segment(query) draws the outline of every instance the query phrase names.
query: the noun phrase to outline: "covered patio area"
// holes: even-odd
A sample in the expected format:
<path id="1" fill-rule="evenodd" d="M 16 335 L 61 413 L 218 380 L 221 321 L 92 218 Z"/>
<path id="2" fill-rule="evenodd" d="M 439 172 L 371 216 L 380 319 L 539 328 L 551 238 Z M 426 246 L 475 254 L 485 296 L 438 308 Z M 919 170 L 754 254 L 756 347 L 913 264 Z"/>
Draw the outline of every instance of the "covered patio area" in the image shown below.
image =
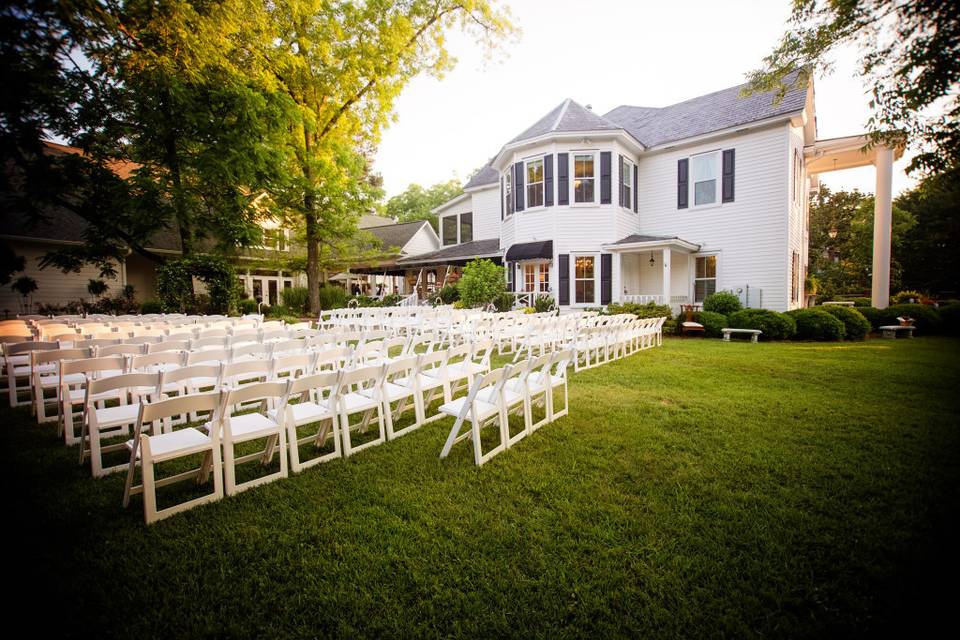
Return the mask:
<path id="1" fill-rule="evenodd" d="M 674 313 L 678 313 L 681 305 L 689 303 L 697 294 L 694 275 L 697 268 L 696 254 L 700 246 L 676 237 L 642 235 L 634 234 L 603 248 L 613 254 L 613 300 L 617 302 L 669 304 Z M 710 284 L 715 288 L 716 277 L 714 272 L 708 282 L 708 278 L 702 278 L 701 298 L 711 292 Z"/>

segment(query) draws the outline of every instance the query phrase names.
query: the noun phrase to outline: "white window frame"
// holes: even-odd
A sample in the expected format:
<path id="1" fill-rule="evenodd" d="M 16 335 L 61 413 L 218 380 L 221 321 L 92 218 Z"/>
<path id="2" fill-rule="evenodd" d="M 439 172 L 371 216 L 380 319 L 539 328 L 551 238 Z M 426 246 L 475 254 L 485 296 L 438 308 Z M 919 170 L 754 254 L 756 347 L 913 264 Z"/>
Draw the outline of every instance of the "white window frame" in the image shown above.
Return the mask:
<path id="1" fill-rule="evenodd" d="M 580 253 L 570 253 L 569 276 L 569 282 L 571 287 L 570 298 L 571 302 L 570 307 L 583 307 L 600 306 L 597 301 L 600 296 L 600 253 L 582 252 Z M 593 301 L 577 302 L 576 284 L 578 280 L 576 277 L 576 260 L 580 257 L 588 257 L 593 259 L 594 271 Z M 586 281 L 589 279 L 578 279 Z"/>
<path id="2" fill-rule="evenodd" d="M 261 244 L 256 246 L 257 249 L 284 252 L 288 252 L 291 250 L 290 245 L 290 230 L 282 228 L 269 228 L 261 227 Z M 262 243 L 266 238 L 267 232 L 278 232 L 273 246 L 269 246 Z"/>
<path id="3" fill-rule="evenodd" d="M 792 174 L 793 196 L 793 202 L 798 206 L 802 204 L 803 198 L 803 166 L 802 155 L 799 149 L 793 148 L 793 170 Z"/>
<path id="4" fill-rule="evenodd" d="M 635 170 L 635 164 L 630 159 L 623 155 L 623 162 L 627 178 L 627 182 L 623 182 L 624 175 L 620 175 L 621 184 L 629 189 L 630 195 L 626 200 L 626 204 L 620 207 L 633 213 L 633 173 Z"/>
<path id="5" fill-rule="evenodd" d="M 505 218 L 511 216 L 515 213 L 515 201 L 513 193 L 513 165 L 511 165 L 509 170 L 504 174 L 505 180 L 504 194 L 505 202 Z"/>
<path id="6" fill-rule="evenodd" d="M 550 280 L 551 262 L 548 260 L 537 260 L 533 261 L 525 261 L 519 264 L 521 270 L 523 285 L 523 293 L 533 293 L 537 295 L 549 294 L 551 290 L 550 285 Z M 532 274 L 533 289 L 527 289 L 527 274 L 528 267 L 532 270 Z M 541 282 L 541 275 L 546 273 L 546 283 Z M 546 288 L 542 288 L 545 283 Z"/>
<path id="7" fill-rule="evenodd" d="M 714 280 L 715 284 L 714 289 L 714 293 L 722 289 L 719 289 L 721 262 L 720 253 L 703 253 L 693 255 L 691 279 L 691 294 L 690 299 L 693 304 L 702 304 L 703 300 L 698 301 L 696 298 L 696 284 L 698 280 Z M 698 259 L 702 258 L 706 259 L 711 257 L 715 258 L 715 274 L 713 278 L 698 278 L 696 265 Z"/>
<path id="8" fill-rule="evenodd" d="M 688 161 L 688 207 L 691 209 L 706 209 L 722 206 L 722 149 L 715 149 L 689 156 Z M 715 201 L 710 203 L 696 204 L 695 195 L 695 184 L 693 168 L 695 158 L 715 154 Z"/>
<path id="9" fill-rule="evenodd" d="M 545 190 L 546 186 L 545 163 L 545 156 L 542 155 L 523 160 L 524 176 L 524 211 L 537 210 L 545 208 Z M 529 197 L 531 184 L 529 180 L 528 166 L 537 162 L 541 163 L 541 172 L 544 178 L 538 183 L 531 183 L 540 185 L 541 199 L 541 204 L 531 206 Z"/>
<path id="10" fill-rule="evenodd" d="M 581 206 L 596 206 L 599 202 L 598 157 L 598 152 L 594 150 L 570 150 L 568 153 L 572 159 L 569 176 L 569 196 L 568 201 L 569 205 L 574 207 Z M 576 156 L 591 156 L 593 168 L 593 201 L 577 202 L 575 185 L 576 179 Z"/>
<path id="11" fill-rule="evenodd" d="M 462 226 L 462 215 L 471 215 L 473 211 L 465 211 L 467 212 L 449 214 L 439 217 L 439 221 L 441 245 L 442 247 L 455 246 L 463 243 Z M 453 244 L 446 244 L 444 238 L 444 220 L 450 218 L 455 218 L 456 239 Z M 475 236 L 475 222 L 470 222 L 473 229 L 472 236 Z"/>

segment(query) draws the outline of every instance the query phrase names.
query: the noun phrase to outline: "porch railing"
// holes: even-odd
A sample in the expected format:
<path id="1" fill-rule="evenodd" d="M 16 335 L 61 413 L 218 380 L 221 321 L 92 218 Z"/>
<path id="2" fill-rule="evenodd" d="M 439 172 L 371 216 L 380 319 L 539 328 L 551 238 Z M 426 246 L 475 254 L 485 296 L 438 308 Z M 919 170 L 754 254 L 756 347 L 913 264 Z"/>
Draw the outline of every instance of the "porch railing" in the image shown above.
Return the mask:
<path id="1" fill-rule="evenodd" d="M 643 294 L 624 294 L 621 299 L 625 302 L 639 304 L 646 304 L 650 303 L 659 304 L 665 304 L 663 295 Z M 669 300 L 669 304 L 673 305 L 686 304 L 689 302 L 689 297 L 685 295 L 672 295 Z"/>

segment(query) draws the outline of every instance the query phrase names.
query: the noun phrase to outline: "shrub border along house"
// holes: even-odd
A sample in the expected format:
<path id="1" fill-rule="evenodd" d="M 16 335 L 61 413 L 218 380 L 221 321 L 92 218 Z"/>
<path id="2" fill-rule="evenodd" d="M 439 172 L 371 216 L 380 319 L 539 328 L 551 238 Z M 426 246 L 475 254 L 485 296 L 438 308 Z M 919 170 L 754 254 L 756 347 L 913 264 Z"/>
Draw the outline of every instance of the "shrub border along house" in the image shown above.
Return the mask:
<path id="1" fill-rule="evenodd" d="M 821 308 L 814 308 L 795 309 L 786 313 L 795 321 L 796 331 L 792 339 L 799 340 L 828 341 L 839 341 L 845 339 L 845 326 L 843 322 L 832 314 Z"/>
<path id="2" fill-rule="evenodd" d="M 815 307 L 830 314 L 842 322 L 844 326 L 846 340 L 864 340 L 871 331 L 872 327 L 871 322 L 856 308 L 830 305 L 828 306 Z"/>
<path id="3" fill-rule="evenodd" d="M 747 308 L 732 314 L 728 319 L 730 328 L 753 329 L 762 331 L 760 339 L 765 340 L 782 340 L 791 338 L 796 332 L 796 324 L 793 318 L 786 314 L 766 309 Z"/>

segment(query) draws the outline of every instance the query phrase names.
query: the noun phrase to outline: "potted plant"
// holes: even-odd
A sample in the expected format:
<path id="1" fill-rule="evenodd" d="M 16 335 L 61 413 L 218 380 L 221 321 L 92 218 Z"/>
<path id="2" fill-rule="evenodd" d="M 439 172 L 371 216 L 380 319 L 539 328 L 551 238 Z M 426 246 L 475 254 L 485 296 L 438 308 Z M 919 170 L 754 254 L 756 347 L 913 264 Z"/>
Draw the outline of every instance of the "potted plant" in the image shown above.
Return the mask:
<path id="1" fill-rule="evenodd" d="M 903 317 L 898 317 L 897 319 L 899 322 L 900 326 L 913 326 L 915 321 L 912 317 L 907 316 Z"/>

